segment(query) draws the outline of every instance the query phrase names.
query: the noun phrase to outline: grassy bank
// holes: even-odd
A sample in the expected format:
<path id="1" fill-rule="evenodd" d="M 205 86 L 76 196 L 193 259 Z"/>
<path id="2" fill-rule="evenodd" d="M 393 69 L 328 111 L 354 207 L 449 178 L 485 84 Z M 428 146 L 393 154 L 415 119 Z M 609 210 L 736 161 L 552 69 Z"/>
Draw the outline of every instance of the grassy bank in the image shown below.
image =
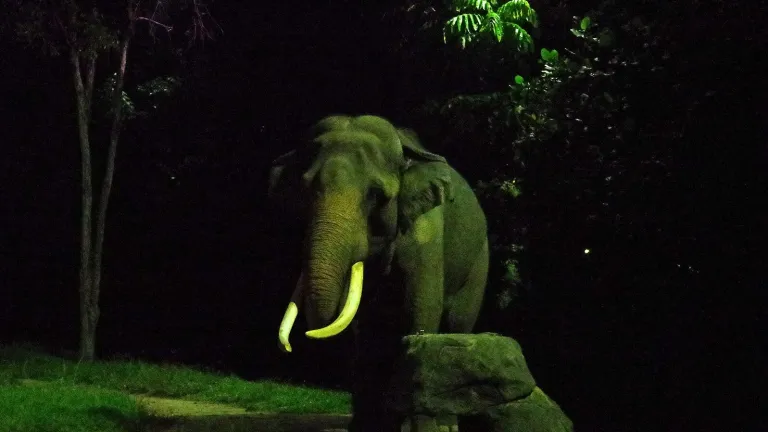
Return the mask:
<path id="1" fill-rule="evenodd" d="M 4 385 L 0 386 L 0 430 L 12 432 L 82 432 L 122 432 L 137 431 L 146 415 L 141 412 L 135 401 L 126 395 L 116 391 L 93 389 L 86 390 L 65 384 L 57 383 L 49 386 L 36 386 Z"/>
<path id="2" fill-rule="evenodd" d="M 32 431 L 125 431 L 136 430 L 144 414 L 128 394 L 136 394 L 229 404 L 259 412 L 320 413 L 349 413 L 349 394 L 341 392 L 294 386 L 269 381 L 251 382 L 232 376 L 227 376 L 178 366 L 150 364 L 136 361 L 108 361 L 85 364 L 48 355 L 27 348 L 11 347 L 0 347 L 0 430 L 25 432 Z M 31 381 L 46 381 L 48 385 L 23 385 Z"/>

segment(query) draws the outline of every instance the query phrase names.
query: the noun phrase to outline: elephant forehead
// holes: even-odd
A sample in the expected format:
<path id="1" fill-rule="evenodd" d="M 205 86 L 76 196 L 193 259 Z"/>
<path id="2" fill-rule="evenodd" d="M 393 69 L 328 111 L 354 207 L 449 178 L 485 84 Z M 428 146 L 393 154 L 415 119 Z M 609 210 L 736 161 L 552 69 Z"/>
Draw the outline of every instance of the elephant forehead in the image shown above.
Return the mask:
<path id="1" fill-rule="evenodd" d="M 364 115 L 352 119 L 350 126 L 355 129 L 369 131 L 381 137 L 397 136 L 397 129 L 389 122 L 377 116 Z"/>
<path id="2" fill-rule="evenodd" d="M 376 131 L 360 129 L 349 129 L 345 130 L 336 130 L 323 133 L 315 138 L 314 142 L 320 145 L 322 149 L 333 148 L 336 150 L 349 149 L 361 149 L 366 152 L 370 157 L 374 154 L 384 154 L 391 157 L 402 157 L 402 147 L 396 134 L 381 134 Z"/>
<path id="3" fill-rule="evenodd" d="M 403 156 L 402 150 L 397 141 L 390 140 L 383 140 L 375 134 L 365 131 L 336 131 L 323 134 L 314 140 L 320 147 L 319 159 L 325 159 L 335 157 L 345 157 L 356 164 L 368 168 L 379 167 L 388 169 L 397 167 L 402 160 Z"/>
<path id="4" fill-rule="evenodd" d="M 320 185 L 345 184 L 352 180 L 351 176 L 357 175 L 358 172 L 357 165 L 353 160 L 343 155 L 332 154 L 325 157 L 321 157 L 316 160 L 307 172 L 303 173 L 304 181 L 308 184 L 315 180 L 319 176 Z"/>
<path id="5" fill-rule="evenodd" d="M 314 141 L 322 147 L 336 147 L 338 146 L 353 147 L 351 148 L 369 145 L 380 145 L 381 139 L 375 134 L 369 131 L 359 130 L 333 130 L 324 133 L 316 137 Z"/>

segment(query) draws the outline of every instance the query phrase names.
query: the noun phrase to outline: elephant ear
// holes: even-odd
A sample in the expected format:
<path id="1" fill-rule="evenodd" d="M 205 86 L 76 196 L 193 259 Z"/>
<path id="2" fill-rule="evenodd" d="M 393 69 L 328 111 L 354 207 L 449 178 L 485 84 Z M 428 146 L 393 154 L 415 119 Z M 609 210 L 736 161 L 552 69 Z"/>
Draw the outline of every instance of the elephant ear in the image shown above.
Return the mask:
<path id="1" fill-rule="evenodd" d="M 282 155 L 272 161 L 270 168 L 269 178 L 268 195 L 270 200 L 275 199 L 278 190 L 285 180 L 284 173 L 286 166 L 293 164 L 296 158 L 296 150 L 291 151 Z"/>
<path id="2" fill-rule="evenodd" d="M 427 151 L 420 142 L 416 133 L 410 129 L 397 129 L 398 135 L 403 148 L 403 152 L 407 163 L 411 163 L 415 161 L 432 162 L 440 162 L 447 163 L 445 158 L 437 154 Z"/>
<path id="3" fill-rule="evenodd" d="M 303 167 L 301 154 L 297 150 L 293 150 L 278 157 L 272 162 L 269 175 L 268 197 L 270 202 L 274 209 L 281 213 L 285 211 L 289 212 L 293 216 L 298 216 L 304 212 L 306 205 L 306 201 L 303 196 L 304 189 L 302 184 L 301 175 L 303 171 Z"/>
<path id="4" fill-rule="evenodd" d="M 418 142 L 413 132 L 409 131 L 405 132 L 399 131 L 406 161 L 405 169 L 402 175 L 400 190 L 398 197 L 398 222 L 401 232 L 407 231 L 413 224 L 418 217 L 430 210 L 446 202 L 453 201 L 453 192 L 451 178 L 451 168 L 442 156 L 426 151 Z M 409 141 L 403 139 L 404 134 Z"/>

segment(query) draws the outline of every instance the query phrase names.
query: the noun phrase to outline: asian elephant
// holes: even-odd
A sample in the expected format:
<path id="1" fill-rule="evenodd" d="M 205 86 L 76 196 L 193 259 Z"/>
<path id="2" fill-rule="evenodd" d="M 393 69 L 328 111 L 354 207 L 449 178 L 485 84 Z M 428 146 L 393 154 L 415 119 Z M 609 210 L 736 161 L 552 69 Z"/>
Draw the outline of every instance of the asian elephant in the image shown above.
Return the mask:
<path id="1" fill-rule="evenodd" d="M 313 127 L 305 144 L 275 160 L 271 168 L 269 191 L 270 199 L 282 201 L 283 207 L 297 212 L 306 227 L 302 259 L 302 270 L 279 331 L 279 339 L 284 351 L 291 351 L 288 337 L 300 308 L 304 313 L 310 330 L 305 334 L 311 338 L 328 338 L 341 332 L 356 318 L 356 353 L 351 431 L 399 431 L 401 420 L 389 414 L 381 399 L 392 373 L 392 364 L 402 336 L 420 333 L 467 333 L 473 330 L 483 300 L 488 270 L 488 244 L 486 218 L 471 187 L 442 157 L 426 150 L 411 131 L 397 128 L 383 118 L 369 115 L 354 117 L 338 115 L 325 118 Z M 433 418 L 413 418 L 411 431 L 435 428 Z M 363 290 L 363 264 L 366 282 Z"/>

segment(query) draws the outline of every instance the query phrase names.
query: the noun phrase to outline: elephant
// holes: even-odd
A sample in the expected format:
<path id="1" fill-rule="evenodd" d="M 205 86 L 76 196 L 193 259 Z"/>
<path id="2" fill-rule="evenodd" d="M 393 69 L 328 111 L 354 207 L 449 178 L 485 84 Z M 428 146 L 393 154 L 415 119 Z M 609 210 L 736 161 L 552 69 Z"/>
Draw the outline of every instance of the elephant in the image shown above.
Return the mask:
<path id="1" fill-rule="evenodd" d="M 400 431 L 401 422 L 411 423 L 411 431 L 436 430 L 435 419 L 423 417 L 400 419 L 389 412 L 382 397 L 391 379 L 394 359 L 403 336 L 424 333 L 470 333 L 476 323 L 486 288 L 489 255 L 486 217 L 473 191 L 465 179 L 440 156 L 425 149 L 413 131 L 396 127 L 386 119 L 371 115 L 352 116 L 334 115 L 322 119 L 312 128 L 304 144 L 272 161 L 269 179 L 269 198 L 284 204 L 280 211 L 293 212 L 305 228 L 300 274 L 277 336 L 284 351 L 292 352 L 288 337 L 301 307 L 306 318 L 308 338 L 321 339 L 336 335 L 354 323 L 357 345 L 352 395 L 353 413 L 349 431 Z M 367 278 L 363 295 L 363 272 Z"/>

